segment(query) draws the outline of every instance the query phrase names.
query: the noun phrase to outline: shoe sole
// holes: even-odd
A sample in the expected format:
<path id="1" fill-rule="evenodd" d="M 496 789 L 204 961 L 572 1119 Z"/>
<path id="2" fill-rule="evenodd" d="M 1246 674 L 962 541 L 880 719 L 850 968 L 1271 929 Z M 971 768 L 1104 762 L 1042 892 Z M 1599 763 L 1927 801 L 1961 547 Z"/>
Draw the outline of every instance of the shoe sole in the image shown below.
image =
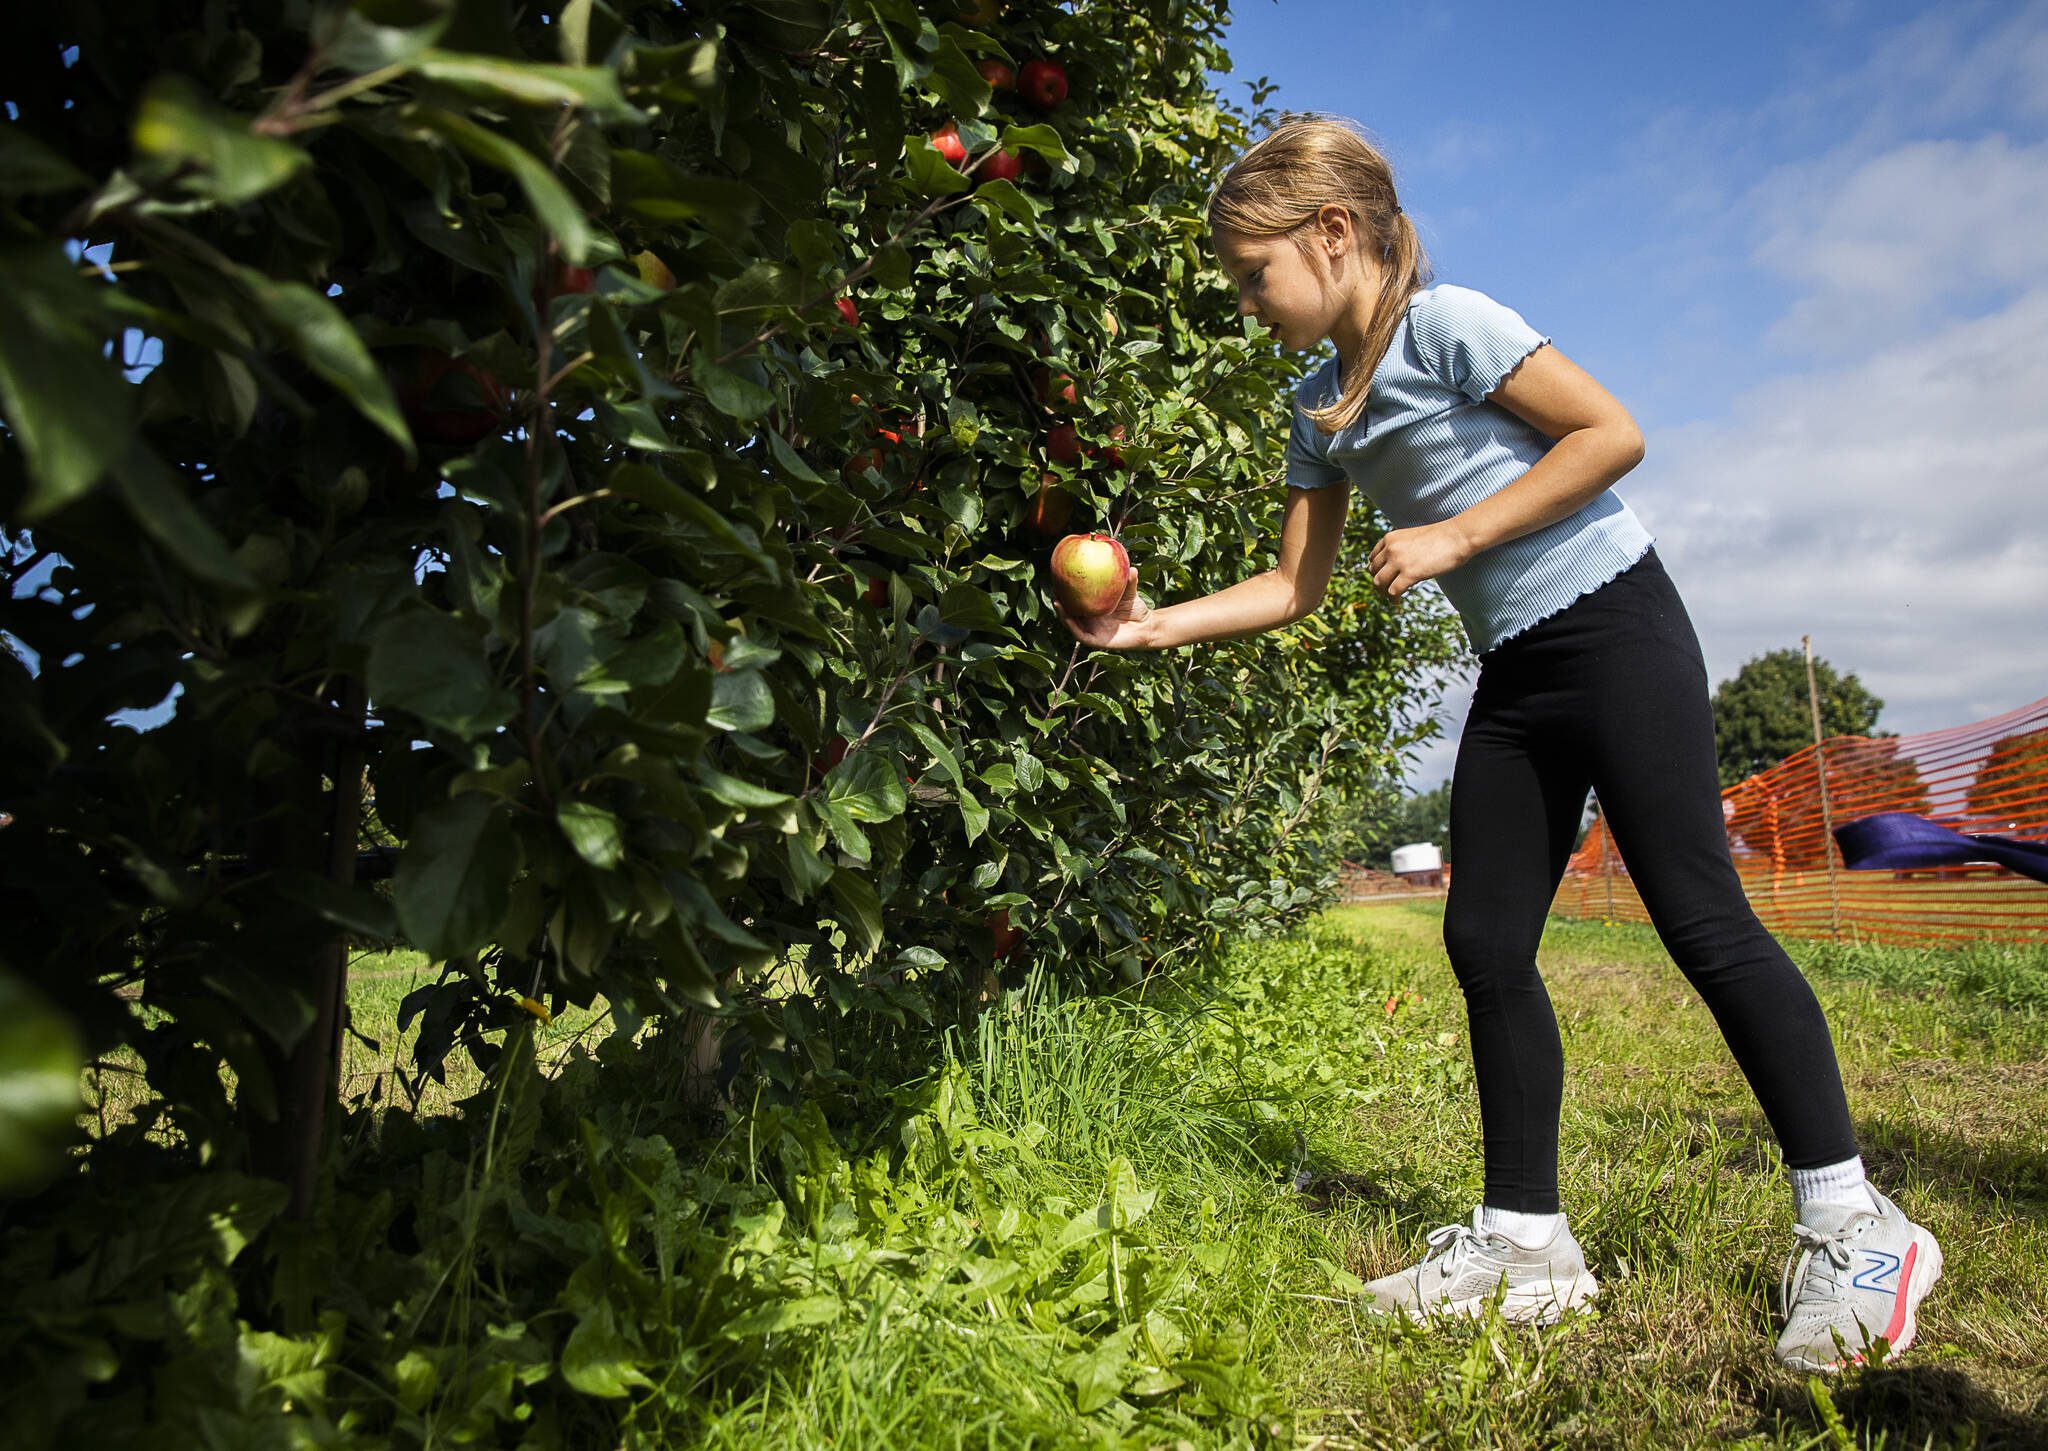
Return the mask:
<path id="1" fill-rule="evenodd" d="M 1917 1307 L 1941 1276 L 1944 1265 L 1942 1251 L 1932 1234 L 1918 1226 L 1914 1226 L 1914 1268 L 1904 1296 L 1904 1303 L 1894 1317 L 1900 1319 L 1898 1337 L 1891 1342 L 1886 1357 L 1888 1361 L 1910 1348 L 1917 1336 Z M 1797 1354 L 1780 1357 L 1781 1363 L 1792 1369 L 1809 1373 L 1831 1373 L 1866 1362 L 1864 1353 L 1858 1352 L 1844 1360 L 1822 1361 Z"/>
<path id="2" fill-rule="evenodd" d="M 1598 1295 L 1598 1285 L 1591 1273 L 1581 1273 L 1564 1282 L 1508 1288 L 1499 1298 L 1502 1319 L 1512 1324 L 1551 1325 L 1582 1308 Z M 1434 1318 L 1482 1318 L 1494 1303 L 1497 1292 L 1461 1300 L 1445 1299 L 1426 1306 L 1374 1307 L 1375 1313 L 1396 1314 L 1424 1322 Z"/>

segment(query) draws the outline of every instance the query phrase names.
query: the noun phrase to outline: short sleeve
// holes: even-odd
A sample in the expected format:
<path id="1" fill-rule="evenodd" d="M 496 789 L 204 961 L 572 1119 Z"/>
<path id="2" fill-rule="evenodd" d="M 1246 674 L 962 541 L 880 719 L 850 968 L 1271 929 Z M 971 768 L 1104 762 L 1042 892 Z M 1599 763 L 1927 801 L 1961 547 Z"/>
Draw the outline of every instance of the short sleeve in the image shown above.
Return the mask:
<path id="1" fill-rule="evenodd" d="M 1518 313 L 1481 292 L 1445 284 L 1419 295 L 1408 316 L 1413 347 L 1426 369 L 1443 382 L 1477 402 L 1486 399 L 1524 359 L 1551 339 L 1535 331 Z"/>
<path id="2" fill-rule="evenodd" d="M 1347 481 L 1345 471 L 1329 459 L 1326 438 L 1305 414 L 1303 405 L 1317 379 L 1313 378 L 1296 396 L 1290 408 L 1291 426 L 1286 451 L 1286 484 L 1294 488 L 1316 489 Z"/>

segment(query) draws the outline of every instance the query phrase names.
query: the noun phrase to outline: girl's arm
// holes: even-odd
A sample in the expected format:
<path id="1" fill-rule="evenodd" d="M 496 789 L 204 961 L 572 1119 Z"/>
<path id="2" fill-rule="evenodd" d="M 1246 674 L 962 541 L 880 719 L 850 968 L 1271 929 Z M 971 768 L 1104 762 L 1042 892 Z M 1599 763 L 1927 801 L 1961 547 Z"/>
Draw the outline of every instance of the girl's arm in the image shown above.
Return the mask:
<path id="1" fill-rule="evenodd" d="M 1486 399 L 1505 408 L 1556 442 L 1547 454 L 1511 484 L 1446 521 L 1388 532 L 1367 558 L 1375 587 L 1394 598 L 1421 582 L 1458 567 L 1483 550 L 1527 534 L 1576 513 L 1643 459 L 1643 436 L 1627 410 L 1593 378 L 1549 345 L 1532 352 Z"/>
<path id="2" fill-rule="evenodd" d="M 1117 610 L 1103 617 L 1078 617 L 1059 611 L 1073 635 L 1092 646 L 1121 649 L 1156 649 L 1256 634 L 1304 618 L 1323 601 L 1339 549 L 1351 486 L 1339 483 L 1317 489 L 1290 488 L 1283 515 L 1278 566 L 1213 594 L 1158 609 L 1150 608 L 1137 594 L 1136 570 Z"/>

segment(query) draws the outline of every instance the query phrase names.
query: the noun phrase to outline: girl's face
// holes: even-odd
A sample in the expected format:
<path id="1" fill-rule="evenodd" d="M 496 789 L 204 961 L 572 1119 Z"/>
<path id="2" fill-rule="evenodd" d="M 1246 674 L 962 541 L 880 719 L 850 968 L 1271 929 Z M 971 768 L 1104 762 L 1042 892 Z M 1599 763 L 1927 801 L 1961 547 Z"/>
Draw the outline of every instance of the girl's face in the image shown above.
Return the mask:
<path id="1" fill-rule="evenodd" d="M 1214 239 L 1220 263 L 1239 289 L 1239 314 L 1252 316 L 1270 331 L 1283 349 L 1295 351 L 1311 349 L 1325 338 L 1345 332 L 1347 323 L 1362 313 L 1368 317 L 1377 293 L 1377 277 L 1354 265 L 1349 226 L 1340 224 L 1334 232 L 1315 224 L 1296 236 L 1254 237 L 1219 230 Z"/>

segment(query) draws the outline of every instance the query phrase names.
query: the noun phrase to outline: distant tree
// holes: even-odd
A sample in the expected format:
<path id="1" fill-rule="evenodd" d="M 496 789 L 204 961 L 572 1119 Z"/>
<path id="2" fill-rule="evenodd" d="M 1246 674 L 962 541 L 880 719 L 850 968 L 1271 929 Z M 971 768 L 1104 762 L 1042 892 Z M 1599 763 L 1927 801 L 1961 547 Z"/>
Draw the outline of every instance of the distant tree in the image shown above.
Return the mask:
<path id="1" fill-rule="evenodd" d="M 1716 690 L 1713 700 L 1720 779 L 1724 788 L 1771 767 L 1814 742 L 1803 652 L 1784 648 L 1752 659 Z M 1823 735 L 1890 736 L 1874 727 L 1885 702 L 1866 689 L 1854 673 L 1840 674 L 1825 659 L 1815 659 L 1815 674 Z"/>
<path id="2" fill-rule="evenodd" d="M 1378 870 L 1388 870 L 1393 849 L 1411 843 L 1434 843 L 1443 847 L 1445 860 L 1450 861 L 1449 835 L 1450 781 L 1446 780 L 1430 790 L 1410 794 L 1392 786 L 1362 805 L 1346 855 Z"/>
<path id="3" fill-rule="evenodd" d="M 2048 834 L 2048 729 L 2038 729 L 2000 739 L 1980 766 L 1968 792 L 1967 805 L 1971 819 L 1966 828 L 1971 831 L 2031 838 Z"/>

